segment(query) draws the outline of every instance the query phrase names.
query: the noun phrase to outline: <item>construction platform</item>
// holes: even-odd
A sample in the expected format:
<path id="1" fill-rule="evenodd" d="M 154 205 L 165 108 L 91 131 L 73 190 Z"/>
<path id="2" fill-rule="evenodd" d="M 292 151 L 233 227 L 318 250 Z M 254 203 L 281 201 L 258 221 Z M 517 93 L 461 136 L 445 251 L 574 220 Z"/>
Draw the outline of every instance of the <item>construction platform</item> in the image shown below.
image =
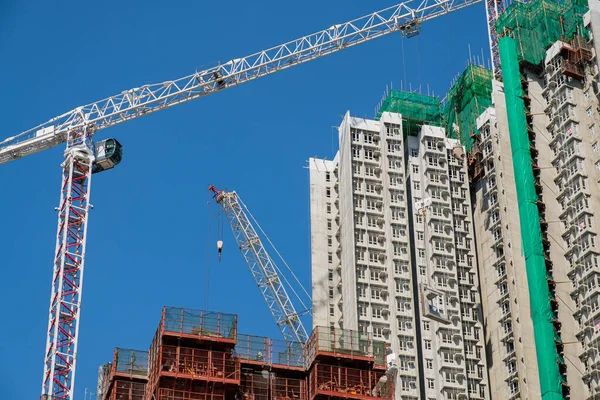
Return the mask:
<path id="1" fill-rule="evenodd" d="M 148 351 L 115 348 L 112 362 L 100 367 L 97 400 L 298 400 L 333 399 L 392 399 L 394 395 L 393 377 L 386 374 L 386 343 L 372 340 L 369 335 L 335 328 L 317 327 L 312 333 L 307 343 L 293 343 L 237 332 L 237 315 L 164 306 L 158 328 Z"/>

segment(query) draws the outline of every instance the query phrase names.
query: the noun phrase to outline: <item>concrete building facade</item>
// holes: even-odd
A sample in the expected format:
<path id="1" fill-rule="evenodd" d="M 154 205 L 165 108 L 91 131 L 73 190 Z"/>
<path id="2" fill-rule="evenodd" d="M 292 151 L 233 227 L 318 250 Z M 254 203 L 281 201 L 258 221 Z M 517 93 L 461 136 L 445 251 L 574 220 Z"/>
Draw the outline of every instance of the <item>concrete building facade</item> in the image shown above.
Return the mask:
<path id="1" fill-rule="evenodd" d="M 598 264 L 597 226 L 600 221 L 596 211 L 600 205 L 600 166 L 598 129 L 600 125 L 597 58 L 592 34 L 589 41 L 576 35 L 572 40 L 555 42 L 547 51 L 542 65 L 536 66 L 525 63 L 521 65 L 521 81 L 530 147 L 531 164 L 520 168 L 532 168 L 541 230 L 540 240 L 543 246 L 550 307 L 555 333 L 555 343 L 563 395 L 575 399 L 600 399 L 600 270 Z M 494 107 L 487 110 L 477 120 L 478 131 L 477 148 L 480 158 L 473 174 L 474 216 L 481 280 L 491 393 L 493 398 L 540 398 L 541 394 L 538 372 L 546 366 L 538 364 L 530 305 L 530 290 L 522 247 L 521 226 L 514 176 L 521 172 L 513 164 L 503 85 L 494 81 Z M 590 28 L 591 20 L 589 12 L 585 19 Z"/>
<path id="2" fill-rule="evenodd" d="M 402 115 L 384 112 L 379 121 L 354 118 L 347 113 L 339 129 L 339 151 L 334 161 L 310 159 L 311 228 L 314 323 L 357 330 L 390 343 L 390 359 L 397 369 L 396 399 L 488 398 L 485 349 L 478 284 L 466 159 L 453 157 L 453 151 L 464 152 L 455 140 L 445 139 L 443 129 L 424 126 L 418 138 L 404 138 Z M 425 217 L 414 215 L 418 205 L 429 197 L 432 209 Z M 436 166 L 426 164 L 423 158 L 434 152 L 436 160 L 444 160 Z M 439 170 L 432 179 L 429 172 L 431 168 Z"/>

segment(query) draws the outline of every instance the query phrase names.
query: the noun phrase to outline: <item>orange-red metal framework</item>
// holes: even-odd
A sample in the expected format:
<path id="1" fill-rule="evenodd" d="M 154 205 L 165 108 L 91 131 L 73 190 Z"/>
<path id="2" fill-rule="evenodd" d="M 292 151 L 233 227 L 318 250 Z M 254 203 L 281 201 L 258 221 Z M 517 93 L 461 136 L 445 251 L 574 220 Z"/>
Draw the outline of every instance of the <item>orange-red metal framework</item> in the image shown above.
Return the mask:
<path id="1" fill-rule="evenodd" d="M 237 333 L 237 315 L 169 307 L 165 307 L 145 363 L 138 363 L 138 355 L 130 350 L 116 349 L 108 373 L 111 377 L 106 380 L 104 394 L 99 400 L 251 400 L 388 399 L 393 399 L 393 385 L 387 374 L 384 361 L 386 348 L 383 343 L 372 340 L 370 336 L 347 330 L 320 327 L 315 330 L 306 346 L 258 336 Z"/>

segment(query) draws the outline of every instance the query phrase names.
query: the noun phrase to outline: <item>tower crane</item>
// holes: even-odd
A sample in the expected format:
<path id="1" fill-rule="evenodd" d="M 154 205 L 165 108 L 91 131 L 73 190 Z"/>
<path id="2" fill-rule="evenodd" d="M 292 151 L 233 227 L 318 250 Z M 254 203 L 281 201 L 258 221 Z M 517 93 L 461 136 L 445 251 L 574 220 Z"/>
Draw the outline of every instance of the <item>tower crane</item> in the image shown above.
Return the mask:
<path id="1" fill-rule="evenodd" d="M 248 216 L 247 208 L 241 200 L 235 191 L 230 192 L 217 189 L 210 185 L 209 190 L 218 204 L 222 207 L 232 230 L 237 243 L 260 290 L 287 344 L 304 343 L 308 340 L 308 335 L 300 319 L 300 314 L 296 311 L 293 303 L 279 275 L 277 266 L 265 248 L 251 222 Z"/>
<path id="2" fill-rule="evenodd" d="M 111 97 L 76 108 L 35 127 L 0 142 L 0 165 L 62 144 L 66 145 L 62 167 L 61 195 L 58 209 L 58 225 L 50 302 L 42 388 L 42 399 L 73 400 L 82 291 L 91 182 L 92 174 L 113 168 L 121 161 L 122 149 L 118 141 L 110 139 L 94 143 L 93 139 L 100 130 L 236 86 L 395 32 L 411 37 L 418 34 L 422 23 L 435 18 L 481 2 L 481 0 L 409 0 L 402 3 L 288 42 L 241 58 L 237 58 L 181 78 L 129 89 Z M 497 17 L 499 0 L 486 0 L 488 22 Z M 306 335 L 299 329 L 290 335 Z"/>

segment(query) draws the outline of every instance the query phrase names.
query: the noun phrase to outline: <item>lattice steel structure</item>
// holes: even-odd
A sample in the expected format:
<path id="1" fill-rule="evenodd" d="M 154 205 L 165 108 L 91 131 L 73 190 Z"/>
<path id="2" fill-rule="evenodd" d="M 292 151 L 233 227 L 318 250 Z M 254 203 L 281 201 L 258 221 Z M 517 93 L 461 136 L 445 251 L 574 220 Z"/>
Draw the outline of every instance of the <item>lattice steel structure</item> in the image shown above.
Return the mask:
<path id="1" fill-rule="evenodd" d="M 236 192 L 229 192 L 216 189 L 212 186 L 208 189 L 213 193 L 216 201 L 221 206 L 227 217 L 237 243 L 264 298 L 286 342 L 291 343 L 306 343 L 308 336 L 296 310 L 278 274 L 275 263 L 266 250 L 246 213 L 245 206 L 239 198 Z"/>
<path id="2" fill-rule="evenodd" d="M 62 166 L 63 174 L 61 196 L 58 211 L 58 227 L 49 315 L 42 390 L 42 399 L 72 399 L 72 394 L 77 354 L 78 331 L 80 319 L 82 282 L 83 278 L 92 168 L 94 158 L 89 137 L 85 132 L 73 131 L 69 135 L 68 145 L 65 154 L 65 160 Z"/>

